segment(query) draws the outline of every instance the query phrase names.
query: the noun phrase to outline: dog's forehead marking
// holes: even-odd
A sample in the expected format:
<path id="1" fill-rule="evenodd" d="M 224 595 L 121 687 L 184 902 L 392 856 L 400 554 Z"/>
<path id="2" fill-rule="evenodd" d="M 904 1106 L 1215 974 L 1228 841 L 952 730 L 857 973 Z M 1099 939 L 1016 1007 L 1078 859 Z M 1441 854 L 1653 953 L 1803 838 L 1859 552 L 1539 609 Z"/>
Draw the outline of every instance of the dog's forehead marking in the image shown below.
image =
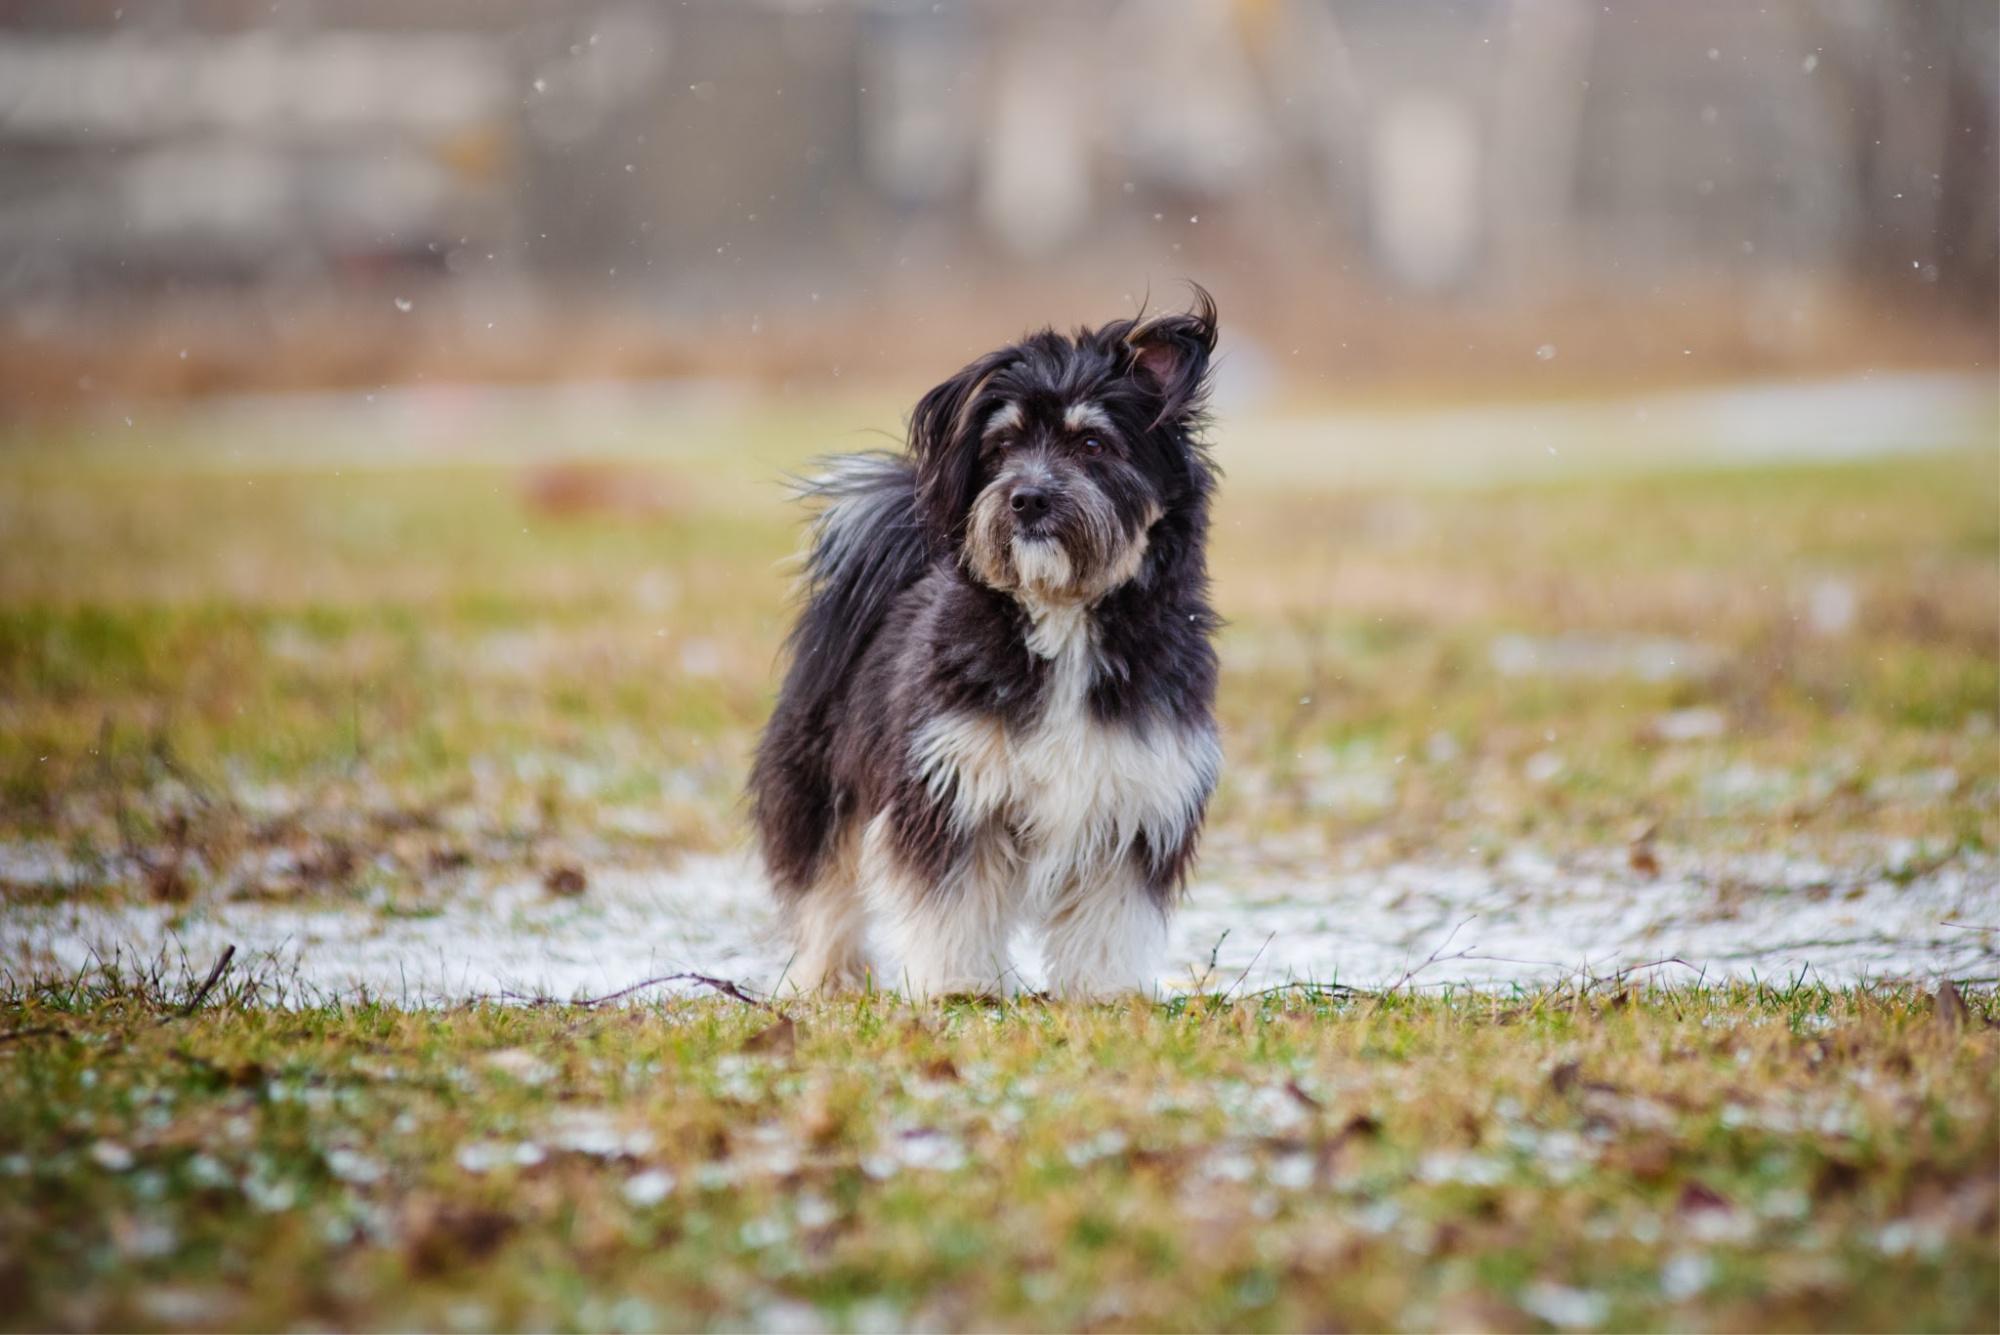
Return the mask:
<path id="1" fill-rule="evenodd" d="M 990 436 L 1000 432 L 1019 428 L 1023 422 L 1023 413 L 1020 403 L 1013 401 L 1005 402 L 989 416 L 984 428 L 984 434 Z"/>
<path id="2" fill-rule="evenodd" d="M 1109 430 L 1112 424 L 1110 417 L 1098 402 L 1084 400 L 1069 404 L 1064 413 L 1064 426 L 1073 431 L 1086 429 Z"/>

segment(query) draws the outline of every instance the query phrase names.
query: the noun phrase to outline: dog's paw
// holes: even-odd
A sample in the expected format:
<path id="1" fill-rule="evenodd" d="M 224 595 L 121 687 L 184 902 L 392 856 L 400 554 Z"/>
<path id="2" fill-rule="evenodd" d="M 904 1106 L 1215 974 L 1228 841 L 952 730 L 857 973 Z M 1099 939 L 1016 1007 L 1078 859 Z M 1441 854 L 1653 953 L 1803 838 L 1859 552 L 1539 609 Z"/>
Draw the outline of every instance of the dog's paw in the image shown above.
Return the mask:
<path id="1" fill-rule="evenodd" d="M 963 1002 L 974 1001 L 996 1004 L 1005 1003 L 1020 995 L 1023 988 L 1010 970 L 1006 975 L 996 979 L 982 979 L 968 978 L 962 975 L 941 979 L 905 978 L 905 994 L 912 1002 Z"/>
<path id="2" fill-rule="evenodd" d="M 963 1005 L 968 1004 L 994 1007 L 1007 1005 L 1011 997 L 999 991 L 983 990 L 956 990 L 932 994 L 928 999 L 940 1004 L 951 1005 L 956 1004 Z"/>
<path id="3" fill-rule="evenodd" d="M 1136 981 L 1114 982 L 1095 980 L 1067 982 L 1053 986 L 1045 996 L 1052 1002 L 1068 1005 L 1094 1005 L 1107 1006 L 1131 1003 L 1147 1005 L 1157 1004 L 1161 998 L 1157 983 Z"/>
<path id="4" fill-rule="evenodd" d="M 803 997 L 844 995 L 875 990 L 876 981 L 873 969 L 864 964 L 851 963 L 837 967 L 793 971 L 787 974 L 778 988 L 782 993 Z"/>

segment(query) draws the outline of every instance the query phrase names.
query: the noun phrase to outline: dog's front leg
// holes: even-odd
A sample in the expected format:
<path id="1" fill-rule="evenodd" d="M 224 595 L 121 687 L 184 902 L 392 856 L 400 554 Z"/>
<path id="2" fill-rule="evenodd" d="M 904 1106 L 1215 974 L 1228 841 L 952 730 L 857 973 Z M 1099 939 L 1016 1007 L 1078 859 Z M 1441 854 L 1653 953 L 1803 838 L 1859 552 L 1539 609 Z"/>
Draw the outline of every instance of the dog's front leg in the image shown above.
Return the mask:
<path id="1" fill-rule="evenodd" d="M 1051 995 L 1064 1000 L 1102 1000 L 1131 995 L 1154 998 L 1167 935 L 1167 908 L 1129 856 L 1095 874 L 1076 874 L 1058 886 L 1043 925 L 1045 962 Z"/>
<path id="2" fill-rule="evenodd" d="M 1009 843 L 997 834 L 967 841 L 941 873 L 929 873 L 900 848 L 893 813 L 885 813 L 870 824 L 864 847 L 864 882 L 872 914 L 893 954 L 904 990 L 913 998 L 965 995 L 1004 997 L 1019 991 L 1019 982 L 1008 956 L 1008 942 L 1019 906 L 1018 869 Z"/>

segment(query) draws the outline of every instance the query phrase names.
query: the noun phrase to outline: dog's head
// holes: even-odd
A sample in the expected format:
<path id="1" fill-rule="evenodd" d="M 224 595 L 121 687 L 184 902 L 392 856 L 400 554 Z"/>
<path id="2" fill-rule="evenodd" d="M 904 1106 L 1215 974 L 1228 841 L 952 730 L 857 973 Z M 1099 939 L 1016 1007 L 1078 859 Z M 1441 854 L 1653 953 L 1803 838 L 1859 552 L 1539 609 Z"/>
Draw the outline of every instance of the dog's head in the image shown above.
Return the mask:
<path id="1" fill-rule="evenodd" d="M 919 511 L 935 550 L 953 552 L 974 579 L 1017 597 L 1041 603 L 1091 603 L 1142 574 L 1152 534 L 1164 519 L 1183 513 L 1199 520 L 1213 482 L 1199 436 L 1210 359 L 1216 342 L 1216 310 L 1200 288 L 1192 314 L 1115 322 L 1068 337 L 1046 330 L 979 359 L 923 397 L 912 418 L 911 441 L 919 476 Z"/>

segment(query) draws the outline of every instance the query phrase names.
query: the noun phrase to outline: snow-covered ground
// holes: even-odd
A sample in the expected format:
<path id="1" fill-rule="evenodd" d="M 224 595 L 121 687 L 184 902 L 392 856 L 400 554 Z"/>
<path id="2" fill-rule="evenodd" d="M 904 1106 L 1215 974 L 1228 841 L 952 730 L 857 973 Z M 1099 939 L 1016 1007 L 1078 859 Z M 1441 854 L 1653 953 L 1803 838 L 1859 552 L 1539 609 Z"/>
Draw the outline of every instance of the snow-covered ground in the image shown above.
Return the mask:
<path id="1" fill-rule="evenodd" d="M 1693 467 L 1702 468 L 1878 457 L 1992 442 L 1996 398 L 1991 378 L 1944 373 L 1872 373 L 1820 380 L 1748 382 L 1609 397 L 1373 410 L 1355 409 L 1309 416 L 1257 417 L 1232 424 L 1218 453 L 1233 484 L 1250 480 L 1295 487 L 1307 482 L 1340 484 L 1419 479 L 1460 483 Z"/>
<path id="2" fill-rule="evenodd" d="M 1657 878 L 1631 871 L 1622 852 L 1563 864 L 1520 853 L 1498 864 L 1436 862 L 1304 877 L 1211 865 L 1175 922 L 1164 986 L 1246 991 L 1297 981 L 1504 988 L 1614 972 L 1673 958 L 1640 974 L 1663 982 L 1748 977 L 1840 983 L 1870 980 L 2000 977 L 2000 861 L 1960 861 L 1912 873 L 1737 857 L 1667 862 Z M 356 906 L 293 907 L 256 903 L 12 906 L 0 918 L 0 969 L 17 975 L 86 966 L 93 958 L 179 956 L 198 974 L 231 943 L 244 961 L 273 961 L 302 997 L 366 993 L 408 1003 L 503 995 L 568 997 L 607 994 L 668 972 L 693 971 L 768 990 L 780 981 L 785 961 L 757 875 L 741 858 L 699 857 L 662 870 L 594 870 L 582 896 L 555 899 L 528 876 L 474 885 L 423 916 Z M 1031 944 L 1016 951 L 1026 982 L 1037 980 Z"/>

